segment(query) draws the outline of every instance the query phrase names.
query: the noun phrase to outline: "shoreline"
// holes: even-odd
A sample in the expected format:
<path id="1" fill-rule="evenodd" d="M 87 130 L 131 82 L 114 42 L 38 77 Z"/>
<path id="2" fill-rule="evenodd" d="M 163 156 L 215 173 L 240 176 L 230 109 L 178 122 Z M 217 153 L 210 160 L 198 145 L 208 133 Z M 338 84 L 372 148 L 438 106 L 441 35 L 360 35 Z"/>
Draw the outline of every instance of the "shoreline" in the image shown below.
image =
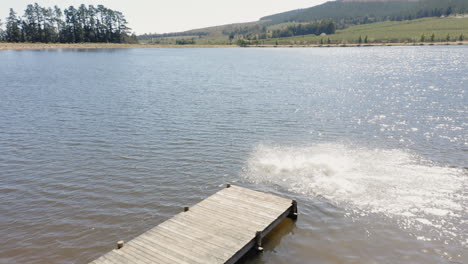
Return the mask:
<path id="1" fill-rule="evenodd" d="M 315 47 L 319 48 L 326 47 L 372 47 L 393 46 L 397 47 L 404 46 L 449 46 L 468 45 L 468 41 L 459 41 L 455 42 L 433 42 L 427 43 L 429 42 L 420 43 L 422 42 L 410 43 L 364 43 L 360 44 L 356 43 L 349 43 L 343 44 L 345 43 L 335 44 L 319 44 L 297 45 L 252 45 L 247 47 Z"/>
<path id="2" fill-rule="evenodd" d="M 74 44 L 54 43 L 0 43 L 0 51 L 7 50 L 47 50 L 70 49 L 131 49 L 154 48 L 239 48 L 239 45 L 172 45 L 166 44 L 167 45 L 156 44 L 129 44 L 107 43 L 78 43 Z M 458 41 L 456 42 L 432 42 L 428 43 L 426 42 L 422 43 L 418 42 L 414 43 L 368 43 L 358 44 L 354 43 L 350 44 L 323 44 L 293 45 L 289 44 L 285 45 L 249 45 L 246 47 L 271 48 L 280 47 L 278 48 L 316 47 L 365 47 L 388 46 L 439 46 L 468 45 L 468 41 Z"/>
<path id="3" fill-rule="evenodd" d="M 238 47 L 235 45 L 165 45 L 143 44 L 131 44 L 109 43 L 75 43 L 71 44 L 63 43 L 12 43 L 0 42 L 0 51 L 7 50 L 47 50 L 70 49 L 131 49 L 154 48 L 217 48 Z"/>

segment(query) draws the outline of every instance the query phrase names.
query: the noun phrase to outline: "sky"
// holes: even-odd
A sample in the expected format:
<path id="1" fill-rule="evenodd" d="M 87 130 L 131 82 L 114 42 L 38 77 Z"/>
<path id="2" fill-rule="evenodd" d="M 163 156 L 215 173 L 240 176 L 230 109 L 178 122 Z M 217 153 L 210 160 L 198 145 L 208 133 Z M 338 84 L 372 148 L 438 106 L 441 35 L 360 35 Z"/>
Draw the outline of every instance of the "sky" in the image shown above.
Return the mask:
<path id="1" fill-rule="evenodd" d="M 149 33 L 160 33 L 175 32 L 204 27 L 234 23 L 255 21 L 264 16 L 295 9 L 309 7 L 326 2 L 326 0 L 211 0 L 0 0 L 0 19 L 4 22 L 9 12 L 9 8 L 14 8 L 19 15 L 23 15 L 25 7 L 29 4 L 36 2 L 42 6 L 49 7 L 57 5 L 63 9 L 71 5 L 78 6 L 81 4 L 91 4 L 96 5 L 101 4 L 111 9 L 122 12 L 127 19 L 132 30 L 138 34 Z"/>

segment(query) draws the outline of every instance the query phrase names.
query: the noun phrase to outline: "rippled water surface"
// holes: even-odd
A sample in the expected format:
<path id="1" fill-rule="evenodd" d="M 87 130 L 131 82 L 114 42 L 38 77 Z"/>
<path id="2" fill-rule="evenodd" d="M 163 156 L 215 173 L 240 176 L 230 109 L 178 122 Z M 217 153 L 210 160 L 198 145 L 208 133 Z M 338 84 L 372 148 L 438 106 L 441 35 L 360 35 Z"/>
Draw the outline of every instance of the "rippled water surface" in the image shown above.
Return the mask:
<path id="1" fill-rule="evenodd" d="M 268 238 L 264 254 L 247 257 L 245 263 L 468 263 L 468 46 L 440 47 L 405 47 L 285 49 L 165 49 L 22 51 L 1 51 L 0 59 L 0 263 L 86 263 L 113 248 L 116 240 L 129 240 L 220 189 L 222 184 L 228 182 L 297 199 L 301 215 L 296 223 L 286 222 Z"/>

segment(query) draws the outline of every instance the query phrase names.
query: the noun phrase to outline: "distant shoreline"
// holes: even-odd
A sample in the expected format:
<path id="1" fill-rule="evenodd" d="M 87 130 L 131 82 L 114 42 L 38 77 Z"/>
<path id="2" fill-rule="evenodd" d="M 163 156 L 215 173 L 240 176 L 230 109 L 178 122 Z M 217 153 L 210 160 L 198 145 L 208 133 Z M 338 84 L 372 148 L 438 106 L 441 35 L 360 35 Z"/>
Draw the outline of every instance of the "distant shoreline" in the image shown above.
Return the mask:
<path id="1" fill-rule="evenodd" d="M 51 43 L 0 43 L 0 51 L 5 50 L 42 50 L 65 49 L 129 49 L 152 48 L 237 48 L 240 46 L 234 45 L 170 45 L 138 44 L 127 44 L 105 43 L 83 43 L 73 44 Z M 451 45 L 449 46 L 458 45 L 468 45 L 468 41 L 458 41 L 456 42 L 449 42 L 401 43 L 385 43 L 341 44 L 326 44 L 320 45 L 316 44 L 304 45 L 250 45 L 246 47 L 272 48 L 277 47 L 281 48 L 288 47 L 294 48 L 297 47 L 360 47 L 383 46 L 416 46 Z"/>
<path id="2" fill-rule="evenodd" d="M 10 43 L 0 42 L 0 51 L 5 50 L 40 50 L 63 49 L 119 49 L 154 48 L 215 48 L 238 47 L 233 45 L 165 45 L 143 44 L 129 44 L 107 43 L 75 43 L 71 44 L 61 43 Z"/>
<path id="3" fill-rule="evenodd" d="M 365 43 L 359 44 L 355 43 L 341 44 L 318 44 L 298 45 L 299 44 L 293 45 L 251 45 L 247 47 L 366 47 L 389 46 L 451 46 L 464 45 L 468 45 L 468 41 L 458 41 L 456 42 L 426 42 L 422 43 L 418 42 L 414 43 Z"/>

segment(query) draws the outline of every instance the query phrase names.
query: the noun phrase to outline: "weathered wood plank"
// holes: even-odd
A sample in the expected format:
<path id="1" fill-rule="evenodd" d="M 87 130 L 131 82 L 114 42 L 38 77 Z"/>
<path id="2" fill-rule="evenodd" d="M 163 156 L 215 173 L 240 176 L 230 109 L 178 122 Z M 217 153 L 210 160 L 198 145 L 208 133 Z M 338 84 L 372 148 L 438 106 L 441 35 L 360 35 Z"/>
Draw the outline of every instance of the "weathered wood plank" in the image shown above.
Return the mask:
<path id="1" fill-rule="evenodd" d="M 158 247 L 157 245 L 153 243 L 149 244 L 148 243 L 144 243 L 141 238 L 139 240 L 138 238 L 131 241 L 134 243 L 136 249 L 136 253 L 142 255 L 146 258 L 151 260 L 156 263 L 168 264 L 173 263 L 187 264 L 187 262 L 185 262 L 179 259 L 172 258 L 169 256 L 168 258 L 166 251 L 162 248 Z M 163 252 L 162 254 L 159 252 Z"/>
<path id="2" fill-rule="evenodd" d="M 246 219 L 250 222 L 254 222 L 263 227 L 266 223 L 271 223 L 277 217 L 263 215 L 257 211 L 258 209 L 254 207 L 250 207 L 242 205 L 237 206 L 234 204 L 226 201 L 222 202 L 215 199 L 211 199 L 209 200 L 205 200 L 203 204 L 205 206 L 212 206 L 216 208 L 222 210 L 217 214 L 225 214 L 230 215 L 234 217 L 242 219 Z"/>
<path id="3" fill-rule="evenodd" d="M 256 216 L 249 213 L 247 211 L 237 210 L 234 208 L 226 206 L 223 206 L 218 203 L 214 204 L 214 202 L 205 200 L 203 204 L 199 204 L 196 206 L 215 213 L 217 213 L 217 217 L 223 217 L 227 219 L 231 219 L 243 223 L 250 223 L 251 226 L 257 227 L 257 230 L 263 226 L 267 223 L 270 222 L 269 219 L 265 219 L 256 217 Z M 244 225 L 247 226 L 247 224 Z"/>
<path id="4" fill-rule="evenodd" d="M 243 195 L 253 197 L 259 200 L 275 204 L 286 204 L 291 203 L 291 200 L 273 195 L 271 194 L 254 191 L 236 186 L 232 186 L 232 189 L 228 187 L 229 191 L 241 193 Z"/>
<path id="5" fill-rule="evenodd" d="M 203 263 L 203 260 L 199 259 L 198 256 L 189 254 L 190 252 L 181 247 L 177 244 L 174 244 L 173 240 L 168 239 L 164 236 L 153 233 L 153 229 L 147 232 L 139 237 L 137 238 L 141 239 L 141 243 L 145 243 L 149 248 L 156 244 L 158 248 L 153 249 L 152 253 L 159 253 L 164 252 L 165 257 L 171 259 L 176 263 Z"/>
<path id="6" fill-rule="evenodd" d="M 115 263 L 107 259 L 110 254 L 109 252 L 108 254 L 104 255 L 90 263 L 93 264 L 115 264 Z"/>
<path id="7" fill-rule="evenodd" d="M 249 225 L 249 226 L 257 228 L 261 227 L 265 224 L 257 219 L 249 219 L 242 215 L 232 211 L 231 208 L 221 207 L 217 204 L 214 207 L 213 204 L 208 204 L 206 203 L 202 204 L 200 203 L 192 207 L 192 211 L 203 212 L 205 213 L 205 217 L 210 216 L 216 219 L 221 219 L 236 226 L 238 225 L 243 226 Z M 212 216 L 214 214 L 217 216 Z"/>
<path id="8" fill-rule="evenodd" d="M 182 218 L 177 220 L 178 222 L 190 225 L 194 227 L 202 230 L 206 230 L 213 226 L 217 230 L 223 230 L 216 233 L 226 239 L 229 239 L 233 241 L 241 241 L 248 240 L 251 238 L 251 234 L 256 230 L 250 230 L 244 229 L 245 225 L 241 225 L 237 222 L 229 222 L 233 219 L 225 219 L 218 217 L 214 220 L 209 218 L 201 218 L 199 217 L 195 218 L 189 217 L 185 217 L 187 218 Z"/>
<path id="9" fill-rule="evenodd" d="M 279 206 L 275 203 L 267 203 L 251 197 L 234 192 L 219 192 L 215 195 L 223 196 L 239 203 L 244 203 L 252 205 L 255 205 L 261 208 L 265 211 L 271 214 L 276 214 L 280 213 L 280 215 L 283 211 L 283 206 Z"/>
<path id="10" fill-rule="evenodd" d="M 194 238 L 192 233 L 186 234 L 183 232 L 166 225 L 162 225 L 156 230 L 151 231 L 153 232 L 157 232 L 160 234 L 165 235 L 172 240 L 178 243 L 182 247 L 186 246 L 191 248 L 186 250 L 189 251 L 193 254 L 212 259 L 217 259 L 221 260 L 225 258 L 226 252 L 229 255 L 228 249 L 221 248 L 220 246 L 205 240 Z"/>
<path id="11" fill-rule="evenodd" d="M 231 250 L 231 249 L 239 246 L 239 243 L 234 240 L 225 238 L 218 235 L 224 231 L 222 228 L 214 226 L 210 229 L 203 228 L 199 228 L 199 226 L 191 225 L 181 221 L 175 221 L 170 219 L 164 223 L 181 232 L 191 233 L 193 238 L 202 240 L 207 241 L 227 250 Z"/>
<path id="12" fill-rule="evenodd" d="M 114 252 L 120 256 L 120 258 L 121 258 L 125 259 L 126 263 L 144 264 L 148 264 L 152 263 L 150 259 L 148 259 L 144 253 L 138 250 L 140 249 L 133 247 L 131 246 L 133 245 L 127 245 L 128 248 L 125 250 L 115 250 Z"/>
<path id="13" fill-rule="evenodd" d="M 256 204 L 243 201 L 239 199 L 235 200 L 229 197 L 216 194 L 211 197 L 210 201 L 214 201 L 218 202 L 223 205 L 247 211 L 251 215 L 255 215 L 255 217 L 261 217 L 268 220 L 275 219 L 277 215 L 283 213 L 285 208 L 283 206 L 282 210 L 276 210 L 274 211 L 261 206 L 260 203 Z M 289 204 L 286 208 L 290 206 Z"/>
<path id="14" fill-rule="evenodd" d="M 215 202 L 219 205 L 215 205 L 215 207 L 227 207 L 232 210 L 225 210 L 227 211 L 236 210 L 240 210 L 247 214 L 256 216 L 260 214 L 264 216 L 263 218 L 267 219 L 268 220 L 275 217 L 274 215 L 270 215 L 257 211 L 262 208 L 256 205 L 249 205 L 242 203 L 236 203 L 225 197 L 218 194 L 212 195 L 209 200 L 208 198 L 197 205 L 212 204 Z"/>
<path id="15" fill-rule="evenodd" d="M 188 240 L 188 238 L 164 228 L 157 228 L 149 231 L 149 236 L 146 238 L 150 241 L 160 240 L 160 242 L 165 244 L 172 252 L 176 252 L 177 255 L 180 255 L 189 260 L 190 263 L 208 263 L 219 262 L 220 256 L 213 256 L 209 250 L 209 246 L 197 244 L 192 240 Z"/>
<path id="16" fill-rule="evenodd" d="M 90 263 L 95 264 L 147 264 L 156 263 L 167 264 L 171 263 L 181 264 L 234 263 L 253 247 L 282 220 L 292 213 L 293 209 L 292 200 L 235 186 L 229 186 L 195 205 L 186 212 L 180 213 L 125 244 L 123 248 L 113 250 Z"/>
<path id="17" fill-rule="evenodd" d="M 159 240 L 158 237 L 153 236 L 149 236 L 148 231 L 142 235 L 136 238 L 129 242 L 129 244 L 134 244 L 137 249 L 138 247 L 139 253 L 143 255 L 149 259 L 156 259 L 162 263 L 177 263 L 186 264 L 193 263 L 193 261 L 185 258 L 174 251 L 172 247 L 166 247 L 163 240 Z"/>

